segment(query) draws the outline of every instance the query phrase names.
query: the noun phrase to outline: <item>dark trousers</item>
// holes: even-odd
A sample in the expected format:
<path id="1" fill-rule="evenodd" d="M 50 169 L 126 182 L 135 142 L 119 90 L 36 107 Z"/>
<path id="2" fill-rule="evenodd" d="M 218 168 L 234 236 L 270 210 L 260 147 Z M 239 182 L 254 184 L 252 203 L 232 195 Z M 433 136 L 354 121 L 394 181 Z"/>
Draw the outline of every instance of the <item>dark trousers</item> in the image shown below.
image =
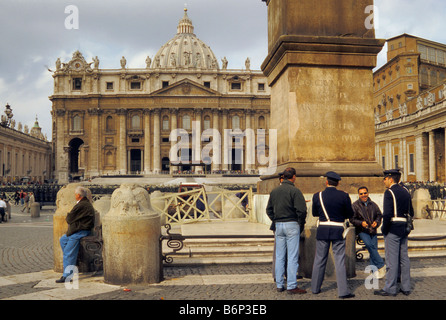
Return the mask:
<path id="1" fill-rule="evenodd" d="M 324 279 L 326 266 L 329 254 L 330 245 L 331 243 L 334 257 L 335 264 L 338 293 L 339 296 L 344 296 L 350 294 L 347 283 L 347 277 L 345 265 L 345 239 L 340 240 L 316 240 L 316 252 L 313 267 L 311 285 L 313 293 L 319 293 Z"/>

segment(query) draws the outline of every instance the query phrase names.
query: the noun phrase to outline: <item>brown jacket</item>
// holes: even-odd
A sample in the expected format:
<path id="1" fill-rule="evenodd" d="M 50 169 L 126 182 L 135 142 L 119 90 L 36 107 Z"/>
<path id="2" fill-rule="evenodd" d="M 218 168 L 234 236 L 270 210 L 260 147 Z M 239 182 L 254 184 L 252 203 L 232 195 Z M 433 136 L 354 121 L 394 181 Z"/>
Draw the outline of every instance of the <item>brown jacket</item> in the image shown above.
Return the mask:
<path id="1" fill-rule="evenodd" d="M 94 227 L 95 219 L 95 212 L 93 206 L 87 198 L 82 198 L 73 208 L 67 215 L 66 220 L 68 224 L 68 230 L 66 235 L 69 236 L 79 231 L 84 230 L 90 230 Z"/>

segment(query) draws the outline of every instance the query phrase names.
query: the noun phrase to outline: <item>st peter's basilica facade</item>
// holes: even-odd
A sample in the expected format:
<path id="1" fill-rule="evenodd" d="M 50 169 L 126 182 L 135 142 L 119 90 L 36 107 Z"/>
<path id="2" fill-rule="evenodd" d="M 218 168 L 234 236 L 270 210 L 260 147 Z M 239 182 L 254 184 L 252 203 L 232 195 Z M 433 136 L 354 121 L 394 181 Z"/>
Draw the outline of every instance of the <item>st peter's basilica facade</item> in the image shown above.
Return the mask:
<path id="1" fill-rule="evenodd" d="M 88 63 L 79 51 L 74 52 L 71 61 L 64 63 L 58 59 L 54 75 L 54 92 L 52 96 L 53 142 L 55 170 L 55 177 L 61 183 L 67 182 L 69 178 L 78 176 L 86 179 L 98 176 L 138 174 L 142 175 L 187 173 L 221 173 L 230 172 L 259 173 L 268 164 L 264 160 L 268 155 L 268 139 L 270 100 L 270 93 L 266 78 L 261 71 L 251 70 L 249 58 L 245 61 L 245 68 L 235 70 L 227 68 L 227 61 L 225 57 L 219 62 L 210 48 L 194 34 L 194 27 L 185 10 L 184 16 L 179 22 L 176 35 L 163 46 L 153 58 L 147 57 L 146 68 L 138 69 L 127 68 L 125 56 L 121 60 L 119 69 L 100 69 L 98 56 Z M 203 153 L 210 142 L 213 146 Z"/>

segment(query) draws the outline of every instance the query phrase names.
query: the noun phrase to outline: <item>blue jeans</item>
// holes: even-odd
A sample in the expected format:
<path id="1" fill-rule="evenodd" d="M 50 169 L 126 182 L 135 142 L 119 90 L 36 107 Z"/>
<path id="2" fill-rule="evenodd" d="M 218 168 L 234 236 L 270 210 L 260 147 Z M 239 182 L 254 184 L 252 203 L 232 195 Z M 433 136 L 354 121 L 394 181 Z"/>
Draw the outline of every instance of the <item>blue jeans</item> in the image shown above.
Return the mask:
<path id="1" fill-rule="evenodd" d="M 377 235 L 372 236 L 364 232 L 360 232 L 359 236 L 364 243 L 370 255 L 370 263 L 375 266 L 379 269 L 383 267 L 385 264 L 381 256 L 379 255 L 378 250 L 378 242 Z"/>
<path id="2" fill-rule="evenodd" d="M 77 265 L 76 264 L 79 250 L 80 242 L 81 238 L 90 235 L 90 231 L 86 230 L 81 230 L 69 236 L 63 235 L 60 239 L 60 243 L 63 253 L 63 276 L 68 277 L 71 273 L 72 269 L 66 267 Z"/>
<path id="3" fill-rule="evenodd" d="M 275 239 L 276 252 L 275 269 L 275 275 L 277 288 L 284 288 L 284 281 L 285 269 L 287 273 L 287 291 L 297 287 L 297 278 L 298 262 L 299 250 L 300 228 L 299 224 L 296 222 L 276 222 Z"/>

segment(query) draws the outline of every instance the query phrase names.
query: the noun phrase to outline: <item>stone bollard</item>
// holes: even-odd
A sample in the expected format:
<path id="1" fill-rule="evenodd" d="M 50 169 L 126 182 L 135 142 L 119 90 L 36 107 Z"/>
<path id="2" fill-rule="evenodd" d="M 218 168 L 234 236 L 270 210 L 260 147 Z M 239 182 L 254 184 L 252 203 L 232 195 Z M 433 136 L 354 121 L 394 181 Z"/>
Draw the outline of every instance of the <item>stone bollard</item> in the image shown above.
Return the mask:
<path id="1" fill-rule="evenodd" d="M 31 202 L 30 208 L 31 218 L 36 218 L 40 217 L 40 203 L 38 202 L 33 202 L 32 204 Z"/>
<path id="2" fill-rule="evenodd" d="M 85 186 L 81 184 L 68 184 L 60 189 L 57 194 L 56 201 L 56 205 L 57 207 L 54 215 L 53 216 L 53 250 L 54 266 L 53 270 L 56 272 L 63 272 L 63 254 L 60 245 L 60 237 L 66 233 L 68 226 L 66 219 L 67 214 L 69 213 L 76 203 L 74 192 L 77 186 Z M 87 189 L 89 199 L 92 203 L 91 196 L 91 192 Z"/>
<path id="3" fill-rule="evenodd" d="M 93 206 L 95 210 L 95 225 L 97 225 L 97 226 L 102 224 L 102 217 L 110 210 L 111 200 L 111 196 L 104 196 L 98 200 L 94 202 Z"/>
<path id="4" fill-rule="evenodd" d="M 317 218 L 313 217 L 311 211 L 311 205 L 307 205 L 308 212 L 307 216 L 307 220 L 303 234 L 301 236 L 299 248 L 299 264 L 298 275 L 311 280 L 314 258 L 315 258 L 316 246 Z M 346 232 L 345 242 L 345 262 L 347 278 L 354 278 L 356 275 L 356 242 L 355 227 L 349 227 Z M 326 266 L 325 279 L 328 280 L 336 280 L 336 276 L 334 258 L 331 246 Z"/>
<path id="5" fill-rule="evenodd" d="M 11 218 L 11 204 L 8 202 L 6 203 L 7 207 L 5 214 L 6 216 L 4 217 L 8 219 L 6 220 L 10 220 Z"/>
<path id="6" fill-rule="evenodd" d="M 431 204 L 431 197 L 429 191 L 426 189 L 421 188 L 414 191 L 412 202 L 414 211 L 414 218 L 427 218 L 422 214 L 423 212 L 423 208 L 427 207 L 425 206 Z"/>
<path id="7" fill-rule="evenodd" d="M 145 189 L 134 184 L 122 184 L 112 195 L 110 211 L 102 217 L 102 225 L 104 246 L 103 250 L 104 272 L 104 282 L 112 284 L 147 284 L 160 282 L 161 267 L 160 246 L 161 227 L 159 213 L 153 210 L 150 204 L 150 196 Z"/>

